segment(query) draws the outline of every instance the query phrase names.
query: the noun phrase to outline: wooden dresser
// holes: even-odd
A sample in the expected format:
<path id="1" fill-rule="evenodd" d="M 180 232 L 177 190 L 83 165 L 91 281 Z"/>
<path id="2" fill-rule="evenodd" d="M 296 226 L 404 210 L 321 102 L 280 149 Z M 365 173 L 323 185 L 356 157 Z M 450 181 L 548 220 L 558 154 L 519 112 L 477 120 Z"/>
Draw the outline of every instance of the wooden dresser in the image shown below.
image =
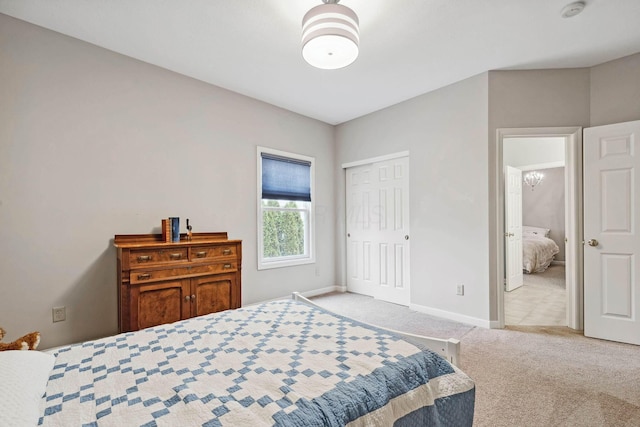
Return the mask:
<path id="1" fill-rule="evenodd" d="M 242 252 L 240 240 L 228 240 L 226 231 L 219 233 L 194 233 L 191 240 L 187 241 L 185 235 L 181 235 L 181 242 L 163 242 L 161 234 L 131 235 L 115 235 L 114 244 L 117 249 L 118 301 L 118 319 L 120 332 L 126 332 L 228 309 L 238 308 L 241 304 L 241 264 Z"/>

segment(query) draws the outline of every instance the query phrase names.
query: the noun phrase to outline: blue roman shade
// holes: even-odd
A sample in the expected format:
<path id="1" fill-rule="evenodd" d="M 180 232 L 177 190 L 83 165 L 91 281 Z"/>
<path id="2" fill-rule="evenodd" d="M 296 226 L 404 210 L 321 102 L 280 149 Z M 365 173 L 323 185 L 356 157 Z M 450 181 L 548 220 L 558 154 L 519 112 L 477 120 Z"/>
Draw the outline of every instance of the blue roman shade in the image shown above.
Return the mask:
<path id="1" fill-rule="evenodd" d="M 307 161 L 276 156 L 262 152 L 262 198 L 267 199 L 301 201 L 311 201 L 311 189 L 310 185 L 311 179 L 311 163 Z"/>

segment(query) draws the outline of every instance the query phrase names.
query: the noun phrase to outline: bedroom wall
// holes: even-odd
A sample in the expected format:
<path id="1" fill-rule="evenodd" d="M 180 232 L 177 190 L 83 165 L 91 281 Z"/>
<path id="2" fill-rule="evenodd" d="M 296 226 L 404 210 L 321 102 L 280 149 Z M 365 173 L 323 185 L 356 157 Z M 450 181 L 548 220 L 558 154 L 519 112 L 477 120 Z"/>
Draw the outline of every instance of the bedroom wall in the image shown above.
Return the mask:
<path id="1" fill-rule="evenodd" d="M 488 248 L 487 137 L 487 72 L 338 126 L 336 130 L 336 190 L 340 204 L 344 206 L 345 173 L 339 165 L 407 150 L 410 152 L 410 210 L 411 298 L 412 308 L 476 324 L 487 324 L 489 318 L 488 283 Z M 346 285 L 345 260 L 345 223 L 342 215 L 337 230 L 339 249 L 336 259 L 340 284 Z M 456 296 L 456 284 L 465 284 L 465 296 Z"/>
<path id="2" fill-rule="evenodd" d="M 640 120 L 640 53 L 598 65 L 591 68 L 591 126 L 596 126 L 636 120 Z"/>
<path id="3" fill-rule="evenodd" d="M 554 259 L 558 261 L 565 261 L 565 198 L 564 167 L 557 168 L 542 169 L 538 170 L 544 174 L 544 179 L 532 190 L 528 185 L 523 185 L 522 190 L 522 197 L 523 225 L 533 226 L 551 229 L 549 238 L 555 241 L 559 248 L 559 252 Z"/>
<path id="4" fill-rule="evenodd" d="M 285 296 L 291 292 L 334 288 L 335 196 L 333 181 L 335 168 L 334 130 L 331 126 L 0 14 L 0 199 L 0 325 L 8 331 L 8 340 L 35 329 L 42 332 L 42 348 L 116 333 L 116 259 L 112 241 L 114 234 L 158 232 L 161 217 L 177 216 L 190 219 L 195 231 L 228 231 L 230 238 L 243 240 L 243 304 Z M 260 145 L 316 157 L 317 264 L 257 272 L 256 259 L 256 146 Z M 55 305 L 67 307 L 67 321 L 53 324 L 51 310 Z"/>
<path id="5" fill-rule="evenodd" d="M 496 133 L 499 128 L 553 127 L 579 126 L 588 127 L 590 122 L 590 68 L 579 68 L 578 69 L 513 71 L 489 71 L 489 80 L 488 146 L 489 154 L 489 196 L 492 201 L 497 200 L 498 188 L 494 171 L 499 160 Z M 498 315 L 497 303 L 498 263 L 496 256 L 498 246 L 496 224 L 498 216 L 498 206 L 493 201 L 489 206 L 489 231 L 490 277 L 489 282 L 490 318 L 497 323 Z"/>
<path id="6" fill-rule="evenodd" d="M 495 193 L 495 133 L 499 127 L 585 126 L 639 119 L 640 54 L 587 69 L 488 72 L 342 125 L 336 128 L 96 47 L 0 14 L 0 220 L 4 226 L 0 229 L 0 324 L 14 336 L 35 328 L 44 332 L 43 347 L 110 334 L 116 330 L 115 252 L 110 243 L 114 234 L 155 232 L 160 218 L 171 215 L 191 218 L 196 231 L 228 231 L 230 237 L 244 240 L 243 304 L 287 295 L 291 290 L 311 291 L 344 284 L 344 173 L 339 164 L 408 149 L 411 153 L 412 297 L 417 307 L 482 321 L 497 319 L 495 240 Z M 257 272 L 255 257 L 255 148 L 256 144 L 311 155 L 317 158 L 318 256 L 315 265 Z M 66 305 L 68 321 L 51 324 L 51 306 Z M 466 297 L 455 297 L 455 283 L 465 283 Z"/>

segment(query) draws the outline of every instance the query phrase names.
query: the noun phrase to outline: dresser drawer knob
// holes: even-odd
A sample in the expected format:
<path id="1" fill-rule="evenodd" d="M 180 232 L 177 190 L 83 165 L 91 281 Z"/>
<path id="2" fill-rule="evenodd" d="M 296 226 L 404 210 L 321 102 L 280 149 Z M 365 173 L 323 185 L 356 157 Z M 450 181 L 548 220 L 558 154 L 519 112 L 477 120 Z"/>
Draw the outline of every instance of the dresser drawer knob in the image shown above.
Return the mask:
<path id="1" fill-rule="evenodd" d="M 224 254 L 222 255 L 230 255 L 232 251 L 230 250 L 232 249 L 224 249 L 222 253 Z"/>
<path id="2" fill-rule="evenodd" d="M 180 253 L 174 253 L 169 255 L 170 259 L 174 260 L 178 260 L 182 258 L 182 254 Z"/>
<path id="3" fill-rule="evenodd" d="M 232 265 L 230 264 L 224 264 L 223 268 L 228 269 L 232 267 Z"/>
<path id="4" fill-rule="evenodd" d="M 205 252 L 207 251 L 199 251 L 201 252 L 196 252 L 196 257 L 201 258 L 205 257 L 207 253 Z"/>
<path id="5" fill-rule="evenodd" d="M 152 260 L 152 257 L 148 255 L 144 255 L 142 256 L 138 256 L 137 258 L 138 262 L 147 262 Z"/>
<path id="6" fill-rule="evenodd" d="M 151 274 L 147 273 L 145 274 L 138 274 L 138 280 L 147 280 L 151 278 Z"/>

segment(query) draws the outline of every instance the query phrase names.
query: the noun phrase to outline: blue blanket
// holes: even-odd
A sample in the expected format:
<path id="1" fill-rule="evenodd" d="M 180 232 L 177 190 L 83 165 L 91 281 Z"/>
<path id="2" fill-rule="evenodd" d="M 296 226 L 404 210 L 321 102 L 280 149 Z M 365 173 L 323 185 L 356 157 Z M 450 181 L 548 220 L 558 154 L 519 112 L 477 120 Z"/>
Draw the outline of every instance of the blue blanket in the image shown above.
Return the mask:
<path id="1" fill-rule="evenodd" d="M 473 418 L 475 388 L 472 380 L 442 358 L 427 350 L 423 350 L 393 334 L 295 301 L 288 299 L 200 317 L 67 347 L 56 350 L 56 362 L 41 403 L 40 425 L 51 426 L 81 425 L 148 426 L 251 426 L 268 425 L 291 426 L 398 425 L 471 426 Z"/>

